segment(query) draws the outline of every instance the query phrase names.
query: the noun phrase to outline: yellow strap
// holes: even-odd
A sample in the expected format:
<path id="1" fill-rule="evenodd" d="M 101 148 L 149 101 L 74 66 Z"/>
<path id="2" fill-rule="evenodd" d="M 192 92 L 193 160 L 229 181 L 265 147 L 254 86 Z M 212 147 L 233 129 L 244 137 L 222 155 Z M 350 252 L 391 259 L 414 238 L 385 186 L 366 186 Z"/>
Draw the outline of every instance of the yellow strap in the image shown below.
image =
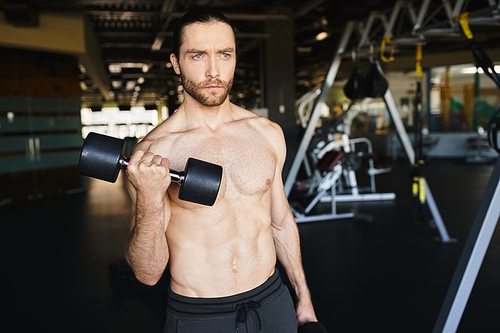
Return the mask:
<path id="1" fill-rule="evenodd" d="M 468 12 L 464 12 L 466 13 L 461 14 L 454 18 L 455 22 L 459 22 L 465 35 L 467 39 L 473 39 L 473 35 L 469 27 L 469 23 L 468 22 L 469 18 L 468 16 Z"/>
<path id="2" fill-rule="evenodd" d="M 422 47 L 421 43 L 418 43 L 416 49 L 416 74 L 417 78 L 421 78 L 422 76 L 422 68 L 421 64 L 422 56 Z"/>
<path id="3" fill-rule="evenodd" d="M 412 185 L 412 194 L 415 196 L 419 195 L 418 194 L 418 187 L 419 187 L 417 182 L 414 182 Z"/>
<path id="4" fill-rule="evenodd" d="M 390 62 L 395 60 L 393 56 L 394 54 L 394 49 L 395 51 L 394 45 L 391 40 L 391 38 L 389 35 L 382 40 L 380 53 L 381 59 L 385 62 Z M 391 49 L 389 58 L 386 58 L 384 54 L 386 43 L 391 45 Z"/>
<path id="5" fill-rule="evenodd" d="M 424 203 L 426 199 L 425 192 L 425 178 L 419 178 L 419 198 L 420 202 Z"/>

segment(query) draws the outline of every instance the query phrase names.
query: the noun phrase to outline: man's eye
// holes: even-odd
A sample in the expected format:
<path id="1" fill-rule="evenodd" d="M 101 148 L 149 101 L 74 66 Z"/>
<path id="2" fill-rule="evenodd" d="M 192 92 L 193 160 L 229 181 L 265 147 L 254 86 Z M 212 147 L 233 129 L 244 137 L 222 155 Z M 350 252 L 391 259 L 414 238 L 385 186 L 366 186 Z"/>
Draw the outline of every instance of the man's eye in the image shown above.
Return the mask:
<path id="1" fill-rule="evenodd" d="M 199 54 L 197 54 L 193 56 L 193 58 L 200 59 L 201 57 L 201 55 Z"/>
<path id="2" fill-rule="evenodd" d="M 222 56 L 224 58 L 229 58 L 230 56 L 231 55 L 227 53 L 223 53 Z"/>

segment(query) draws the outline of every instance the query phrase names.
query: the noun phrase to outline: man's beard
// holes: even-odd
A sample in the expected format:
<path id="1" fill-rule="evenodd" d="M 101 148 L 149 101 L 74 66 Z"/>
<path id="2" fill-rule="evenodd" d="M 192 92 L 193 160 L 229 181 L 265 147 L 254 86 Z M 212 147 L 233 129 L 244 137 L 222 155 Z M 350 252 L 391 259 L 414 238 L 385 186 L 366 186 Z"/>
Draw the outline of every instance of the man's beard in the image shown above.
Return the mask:
<path id="1" fill-rule="evenodd" d="M 198 84 L 191 80 L 185 76 L 181 73 L 181 83 L 185 92 L 188 94 L 201 104 L 208 107 L 220 106 L 226 99 L 232 87 L 233 81 L 233 77 L 227 82 L 216 78 L 207 80 L 199 83 Z M 222 94 L 219 89 L 215 94 L 205 90 L 209 85 L 217 85 L 222 90 Z"/>

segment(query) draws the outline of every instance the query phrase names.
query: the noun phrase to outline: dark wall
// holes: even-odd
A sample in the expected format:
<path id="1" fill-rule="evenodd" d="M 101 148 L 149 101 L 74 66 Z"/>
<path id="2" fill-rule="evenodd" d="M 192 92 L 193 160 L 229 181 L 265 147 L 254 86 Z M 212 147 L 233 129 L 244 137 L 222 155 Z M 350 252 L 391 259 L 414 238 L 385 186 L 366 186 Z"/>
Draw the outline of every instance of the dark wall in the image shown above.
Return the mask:
<path id="1" fill-rule="evenodd" d="M 0 48 L 0 204 L 63 193 L 84 187 L 85 180 L 77 172 L 78 159 L 82 143 L 80 109 L 81 107 L 78 62 L 73 56 L 34 51 Z"/>
<path id="2" fill-rule="evenodd" d="M 283 128 L 287 142 L 287 149 L 289 153 L 285 165 L 283 174 L 286 176 L 293 160 L 293 152 L 297 151 L 299 140 L 299 131 L 295 123 L 295 55 L 293 21 L 289 20 L 268 20 L 265 24 L 266 32 L 270 34 L 270 38 L 266 39 L 265 46 L 264 57 L 265 79 L 264 83 L 265 91 L 265 106 L 269 111 L 269 119 L 277 123 Z"/>

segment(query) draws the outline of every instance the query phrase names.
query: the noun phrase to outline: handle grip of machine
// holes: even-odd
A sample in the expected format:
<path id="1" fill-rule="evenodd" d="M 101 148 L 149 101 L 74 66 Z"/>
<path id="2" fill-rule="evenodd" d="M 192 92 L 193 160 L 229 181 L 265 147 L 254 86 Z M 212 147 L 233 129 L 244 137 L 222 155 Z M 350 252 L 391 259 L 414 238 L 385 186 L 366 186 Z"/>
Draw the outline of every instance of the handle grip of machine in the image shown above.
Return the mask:
<path id="1" fill-rule="evenodd" d="M 487 134 L 488 142 L 491 148 L 492 148 L 498 153 L 500 153 L 500 149 L 498 139 L 498 132 L 500 128 L 500 108 L 498 108 L 494 115 L 491 118 L 488 125 L 488 129 Z"/>
<path id="2" fill-rule="evenodd" d="M 498 152 L 500 152 L 499 146 L 498 143 L 498 125 L 495 123 L 490 123 L 490 127 L 488 131 L 488 142 L 491 148 L 492 148 Z"/>

